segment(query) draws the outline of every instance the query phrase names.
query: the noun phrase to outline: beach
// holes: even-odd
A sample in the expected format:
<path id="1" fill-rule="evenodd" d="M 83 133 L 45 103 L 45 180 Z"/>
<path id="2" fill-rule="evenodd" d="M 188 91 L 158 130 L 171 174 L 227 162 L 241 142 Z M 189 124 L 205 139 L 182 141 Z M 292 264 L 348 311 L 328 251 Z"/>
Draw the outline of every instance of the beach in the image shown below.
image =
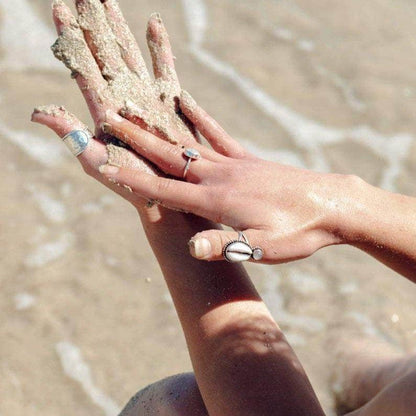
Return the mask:
<path id="1" fill-rule="evenodd" d="M 34 106 L 52 103 L 62 105 L 92 127 L 88 110 L 68 70 L 53 57 L 50 47 L 56 39 L 48 0 L 0 0 L 0 135 L 3 146 L 0 159 L 6 171 L 0 192 L 2 266 L 0 273 L 0 416 L 48 415 L 116 416 L 133 394 L 150 383 L 173 374 L 192 370 L 181 328 L 163 278 L 146 240 L 134 208 L 85 174 L 57 137 L 42 127 L 29 122 Z M 315 170 L 358 175 L 371 184 L 392 191 L 415 196 L 416 164 L 416 47 L 415 38 L 416 4 L 407 0 L 330 1 L 324 0 L 248 0 L 237 2 L 230 0 L 119 0 L 150 68 L 145 39 L 146 22 L 151 13 L 160 12 L 170 35 L 181 85 L 234 137 L 256 155 L 274 161 Z M 308 259 L 278 266 L 248 265 L 251 277 L 303 364 L 328 416 L 334 415 L 332 389 L 333 356 L 328 344 L 330 338 L 355 335 L 383 340 L 400 351 L 413 351 L 416 345 L 415 285 L 355 248 L 340 246 L 321 250 Z"/>

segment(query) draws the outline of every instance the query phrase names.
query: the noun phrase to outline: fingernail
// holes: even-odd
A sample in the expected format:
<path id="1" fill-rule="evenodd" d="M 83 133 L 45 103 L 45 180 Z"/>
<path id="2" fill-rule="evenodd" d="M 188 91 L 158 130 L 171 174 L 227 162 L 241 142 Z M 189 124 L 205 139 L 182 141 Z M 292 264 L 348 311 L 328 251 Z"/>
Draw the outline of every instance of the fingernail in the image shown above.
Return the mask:
<path id="1" fill-rule="evenodd" d="M 113 133 L 112 132 L 112 128 L 111 124 L 105 122 L 101 124 L 101 129 L 104 133 L 109 134 Z"/>
<path id="2" fill-rule="evenodd" d="M 161 22 L 162 21 L 161 14 L 157 12 L 155 12 L 150 15 L 150 19 L 153 19 L 151 18 L 158 20 L 158 22 Z"/>
<path id="3" fill-rule="evenodd" d="M 201 238 L 196 240 L 191 240 L 189 243 L 190 249 L 193 256 L 200 259 L 208 257 L 211 255 L 212 249 L 210 241 L 205 238 Z"/>
<path id="4" fill-rule="evenodd" d="M 63 2 L 62 0 L 53 0 L 52 4 L 52 8 L 56 7 L 57 6 L 61 6 Z"/>
<path id="5" fill-rule="evenodd" d="M 102 174 L 106 175 L 110 175 L 118 173 L 120 169 L 119 167 L 106 164 L 105 165 L 101 165 L 99 168 L 99 172 Z"/>
<path id="6" fill-rule="evenodd" d="M 148 112 L 141 108 L 132 101 L 130 100 L 126 100 L 123 109 L 121 110 L 121 114 L 126 117 L 131 116 L 136 116 L 142 118 L 143 118 L 149 115 L 149 112 Z"/>
<path id="7" fill-rule="evenodd" d="M 112 110 L 107 110 L 106 113 L 106 120 L 115 123 L 119 122 L 123 122 L 124 120 L 121 116 Z"/>

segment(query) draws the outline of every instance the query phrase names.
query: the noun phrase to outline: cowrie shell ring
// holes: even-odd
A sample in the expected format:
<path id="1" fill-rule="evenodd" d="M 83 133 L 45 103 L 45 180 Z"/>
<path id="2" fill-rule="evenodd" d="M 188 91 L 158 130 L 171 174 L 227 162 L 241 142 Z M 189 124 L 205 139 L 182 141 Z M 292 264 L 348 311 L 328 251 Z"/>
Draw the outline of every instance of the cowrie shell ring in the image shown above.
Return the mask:
<path id="1" fill-rule="evenodd" d="M 238 232 L 238 240 L 233 240 L 226 244 L 223 249 L 223 256 L 228 262 L 235 263 L 246 261 L 252 259 L 258 261 L 263 258 L 263 250 L 259 247 L 251 247 L 247 238 L 243 232 Z"/>

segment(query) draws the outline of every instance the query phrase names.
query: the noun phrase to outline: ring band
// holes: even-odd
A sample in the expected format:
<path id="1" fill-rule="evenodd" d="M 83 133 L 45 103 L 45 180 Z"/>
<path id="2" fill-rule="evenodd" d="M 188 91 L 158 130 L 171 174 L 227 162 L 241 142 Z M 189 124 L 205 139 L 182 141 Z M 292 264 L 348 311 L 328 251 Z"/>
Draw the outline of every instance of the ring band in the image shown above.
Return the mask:
<path id="1" fill-rule="evenodd" d="M 63 141 L 72 153 L 73 155 L 78 156 L 83 153 L 88 146 L 89 141 L 92 137 L 91 133 L 87 130 L 73 130 L 62 138 Z"/>
<path id="2" fill-rule="evenodd" d="M 229 242 L 224 246 L 223 251 L 223 256 L 228 262 L 235 263 L 246 261 L 252 259 L 258 261 L 262 259 L 264 254 L 263 250 L 259 247 L 251 247 L 247 237 L 243 232 L 239 231 L 237 240 L 233 240 Z"/>
<path id="3" fill-rule="evenodd" d="M 183 174 L 183 179 L 185 179 L 187 175 L 190 165 L 193 160 L 197 160 L 201 158 L 201 156 L 198 150 L 192 148 L 188 148 L 184 150 L 183 154 L 187 159 Z"/>

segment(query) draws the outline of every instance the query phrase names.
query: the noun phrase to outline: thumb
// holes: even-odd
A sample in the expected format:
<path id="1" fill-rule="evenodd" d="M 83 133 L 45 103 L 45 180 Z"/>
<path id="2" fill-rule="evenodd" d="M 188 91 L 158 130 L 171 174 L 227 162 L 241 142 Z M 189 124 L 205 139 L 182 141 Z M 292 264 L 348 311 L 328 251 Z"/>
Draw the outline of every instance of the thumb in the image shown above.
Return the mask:
<path id="1" fill-rule="evenodd" d="M 252 230 L 248 230 L 243 233 L 237 231 L 209 230 L 197 234 L 189 241 L 190 252 L 193 257 L 200 260 L 214 261 L 223 260 L 227 260 L 231 262 L 238 262 L 252 260 L 258 261 L 262 259 L 264 253 L 256 243 L 263 240 L 261 237 L 262 231 Z M 232 244 L 237 242 L 242 244 Z M 228 256 L 225 258 L 224 254 Z"/>

